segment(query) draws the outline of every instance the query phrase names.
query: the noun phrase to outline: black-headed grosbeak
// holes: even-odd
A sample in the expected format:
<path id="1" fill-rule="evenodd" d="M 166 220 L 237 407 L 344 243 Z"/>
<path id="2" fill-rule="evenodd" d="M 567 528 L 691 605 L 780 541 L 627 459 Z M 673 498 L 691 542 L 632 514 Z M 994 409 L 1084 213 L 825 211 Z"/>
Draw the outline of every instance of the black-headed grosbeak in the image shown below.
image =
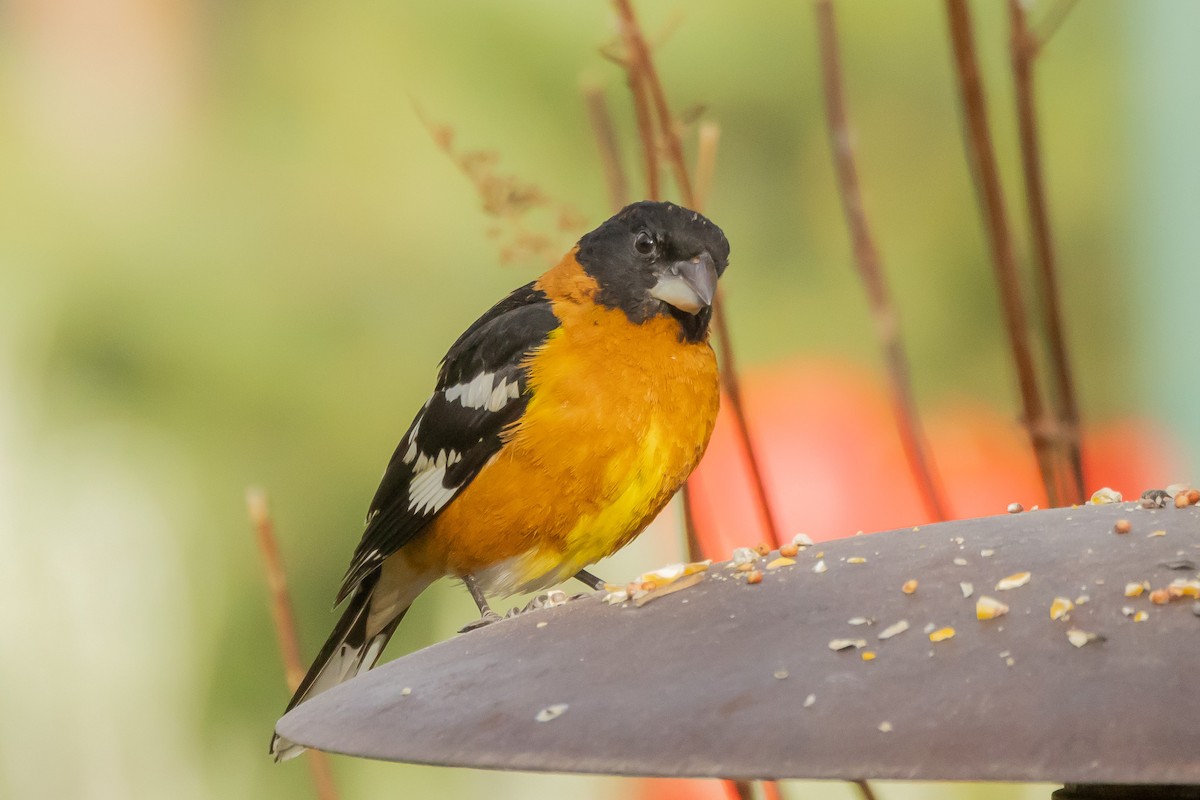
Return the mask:
<path id="1" fill-rule="evenodd" d="M 398 445 L 370 506 L 365 529 L 336 598 L 349 604 L 287 707 L 371 668 L 415 598 L 438 577 L 462 578 L 485 620 L 497 619 L 484 596 L 543 590 L 574 576 L 597 589 L 601 583 L 584 568 L 626 545 L 652 521 L 697 465 L 712 433 L 719 405 L 718 371 L 708 332 L 716 283 L 728 264 L 729 245 L 721 230 L 700 214 L 669 203 L 643 202 L 631 205 L 582 238 L 557 266 L 508 295 L 469 327 L 450 348 L 442 362 L 435 389 Z M 270 748 L 278 760 L 302 749 L 276 735 Z"/>

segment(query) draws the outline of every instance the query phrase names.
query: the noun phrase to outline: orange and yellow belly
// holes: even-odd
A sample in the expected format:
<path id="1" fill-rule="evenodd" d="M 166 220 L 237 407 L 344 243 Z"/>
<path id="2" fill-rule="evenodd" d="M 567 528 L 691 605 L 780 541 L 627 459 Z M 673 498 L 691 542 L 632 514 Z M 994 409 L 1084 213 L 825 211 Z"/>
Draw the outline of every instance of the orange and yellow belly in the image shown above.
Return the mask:
<path id="1" fill-rule="evenodd" d="M 555 309 L 563 324 L 530 361 L 532 396 L 523 417 L 497 455 L 418 538 L 405 548 L 407 559 L 416 568 L 442 574 L 476 576 L 491 594 L 539 590 L 559 582 L 624 546 L 648 525 L 678 489 L 701 458 L 716 419 L 719 397 L 716 360 L 707 342 L 680 343 L 677 323 L 668 317 L 654 318 L 640 325 L 631 325 L 622 312 L 588 304 L 569 304 Z"/>

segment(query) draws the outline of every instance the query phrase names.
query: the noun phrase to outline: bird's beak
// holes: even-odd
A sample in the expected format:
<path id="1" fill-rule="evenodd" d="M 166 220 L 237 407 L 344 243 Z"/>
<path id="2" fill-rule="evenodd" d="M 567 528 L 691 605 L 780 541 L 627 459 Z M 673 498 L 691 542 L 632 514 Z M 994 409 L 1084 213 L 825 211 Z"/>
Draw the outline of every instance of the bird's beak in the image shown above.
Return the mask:
<path id="1" fill-rule="evenodd" d="M 651 296 L 689 314 L 694 314 L 711 305 L 716 288 L 718 276 L 712 257 L 705 252 L 690 260 L 672 263 L 659 277 L 657 283 L 648 291 Z"/>

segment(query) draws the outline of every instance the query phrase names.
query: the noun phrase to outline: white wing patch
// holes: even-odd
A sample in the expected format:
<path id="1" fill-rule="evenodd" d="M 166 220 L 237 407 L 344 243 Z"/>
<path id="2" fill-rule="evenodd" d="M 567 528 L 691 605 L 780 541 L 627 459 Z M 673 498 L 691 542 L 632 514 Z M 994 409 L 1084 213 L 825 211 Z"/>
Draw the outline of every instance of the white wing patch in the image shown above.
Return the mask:
<path id="1" fill-rule="evenodd" d="M 509 401 L 518 397 L 520 390 L 516 380 L 500 379 L 499 383 L 495 383 L 496 373 L 484 372 L 467 382 L 448 387 L 445 391 L 445 396 L 448 401 L 457 401 L 466 408 L 484 409 L 490 412 L 496 412 L 504 408 Z"/>
<path id="2" fill-rule="evenodd" d="M 417 456 L 417 437 L 421 423 L 423 420 L 425 410 L 429 404 L 428 399 L 423 407 L 421 412 L 414 422 L 408 436 L 409 445 L 402 457 L 402 462 L 407 465 L 411 465 Z"/>
<path id="3" fill-rule="evenodd" d="M 457 492 L 459 487 L 446 487 L 443 482 L 447 468 L 461 461 L 461 454 L 454 450 L 441 450 L 435 457 L 431 458 L 422 453 L 417 456 L 413 477 L 410 482 L 408 492 L 409 510 L 419 514 L 431 514 L 440 510 Z"/>

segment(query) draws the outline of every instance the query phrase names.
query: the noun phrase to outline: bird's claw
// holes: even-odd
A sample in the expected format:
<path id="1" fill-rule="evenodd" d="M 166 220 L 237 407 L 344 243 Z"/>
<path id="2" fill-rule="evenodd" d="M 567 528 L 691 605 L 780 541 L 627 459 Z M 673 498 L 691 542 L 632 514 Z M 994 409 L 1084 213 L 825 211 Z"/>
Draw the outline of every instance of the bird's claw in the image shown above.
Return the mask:
<path id="1" fill-rule="evenodd" d="M 562 590 L 554 590 L 538 595 L 530 600 L 524 607 L 519 608 L 513 607 L 504 617 L 511 618 L 532 611 L 545 608 L 551 608 L 563 605 L 571 599 Z"/>

